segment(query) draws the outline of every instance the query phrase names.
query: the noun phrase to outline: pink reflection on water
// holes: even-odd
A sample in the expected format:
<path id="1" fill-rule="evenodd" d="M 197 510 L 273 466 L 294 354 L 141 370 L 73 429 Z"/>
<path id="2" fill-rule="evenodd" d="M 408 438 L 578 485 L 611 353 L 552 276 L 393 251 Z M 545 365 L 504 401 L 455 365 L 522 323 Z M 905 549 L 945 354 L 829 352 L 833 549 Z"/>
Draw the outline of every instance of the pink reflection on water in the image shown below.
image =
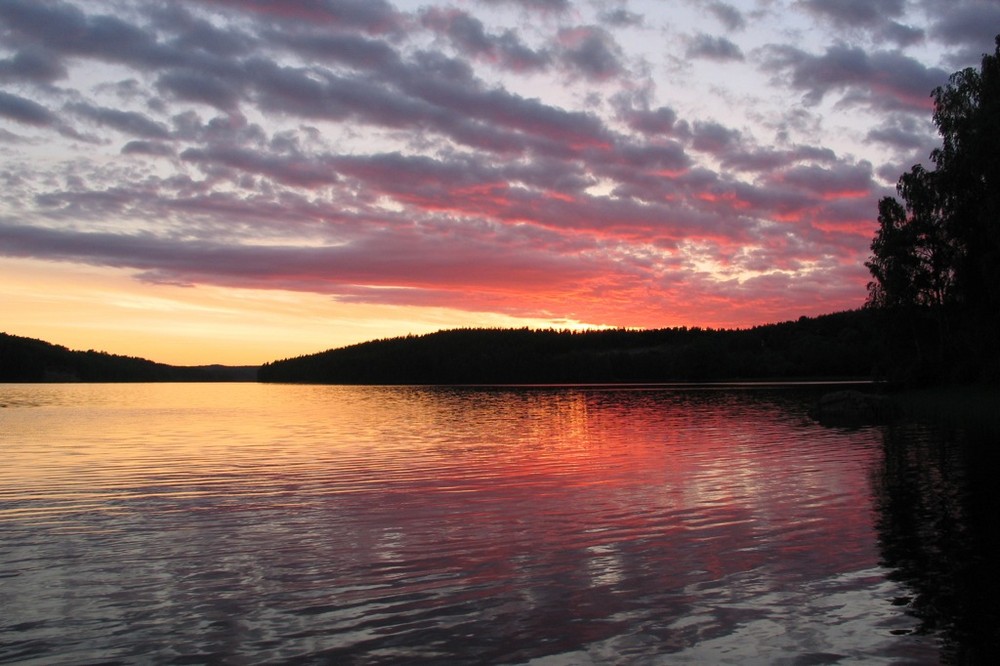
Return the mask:
<path id="1" fill-rule="evenodd" d="M 279 660 L 304 655 L 370 662 L 457 657 L 473 661 L 522 661 L 548 655 L 648 658 L 667 654 L 740 654 L 751 644 L 777 655 L 851 651 L 884 656 L 897 648 L 888 630 L 909 624 L 886 600 L 895 594 L 880 572 L 868 472 L 881 457 L 878 430 L 826 430 L 805 419 L 804 398 L 785 392 L 741 391 L 244 386 L 190 400 L 179 389 L 151 388 L 134 399 L 66 400 L 19 415 L 11 434 L 13 468 L 0 473 L 0 524 L 10 526 L 13 560 L 29 566 L 12 585 L 43 592 L 17 612 L 55 627 L 62 612 L 82 620 L 60 640 L 93 646 L 108 644 L 105 632 L 129 625 L 133 642 L 186 644 L 191 655 L 221 650 L 237 659 Z M 203 627 L 227 617 L 216 634 Z M 139 610 L 150 621 L 137 626 L 132 618 Z"/>

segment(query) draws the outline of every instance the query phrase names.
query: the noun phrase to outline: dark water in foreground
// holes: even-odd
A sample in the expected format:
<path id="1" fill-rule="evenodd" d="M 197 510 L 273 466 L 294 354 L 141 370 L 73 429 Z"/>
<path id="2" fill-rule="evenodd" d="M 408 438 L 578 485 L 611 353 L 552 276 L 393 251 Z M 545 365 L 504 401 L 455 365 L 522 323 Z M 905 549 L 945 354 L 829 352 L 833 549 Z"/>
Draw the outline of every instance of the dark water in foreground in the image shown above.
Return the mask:
<path id="1" fill-rule="evenodd" d="M 984 662 L 997 645 L 996 503 L 987 465 L 962 452 L 963 434 L 914 425 L 837 429 L 818 426 L 805 415 L 818 389 L 519 389 L 150 384 L 0 386 L 0 663 L 284 663 L 781 664 Z"/>

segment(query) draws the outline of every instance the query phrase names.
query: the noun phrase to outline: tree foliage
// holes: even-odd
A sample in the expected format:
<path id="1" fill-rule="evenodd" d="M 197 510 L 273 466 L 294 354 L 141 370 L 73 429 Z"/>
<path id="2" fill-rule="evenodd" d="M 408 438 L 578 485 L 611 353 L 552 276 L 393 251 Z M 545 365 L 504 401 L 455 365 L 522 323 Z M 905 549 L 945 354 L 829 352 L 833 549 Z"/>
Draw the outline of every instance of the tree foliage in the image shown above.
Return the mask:
<path id="1" fill-rule="evenodd" d="M 993 54 L 984 54 L 980 70 L 969 68 L 953 73 L 947 85 L 933 90 L 934 119 L 943 143 L 930 153 L 931 170 L 917 164 L 900 177 L 897 187 L 899 199 L 887 197 L 878 202 L 878 229 L 871 245 L 872 254 L 866 265 L 874 278 L 869 284 L 868 305 L 884 311 L 907 323 L 910 332 L 924 339 L 911 341 L 919 359 L 927 359 L 928 329 L 937 337 L 936 374 L 956 362 L 967 369 L 973 363 L 987 369 L 979 375 L 997 375 L 996 339 L 1000 336 L 1000 170 L 1000 34 Z"/>

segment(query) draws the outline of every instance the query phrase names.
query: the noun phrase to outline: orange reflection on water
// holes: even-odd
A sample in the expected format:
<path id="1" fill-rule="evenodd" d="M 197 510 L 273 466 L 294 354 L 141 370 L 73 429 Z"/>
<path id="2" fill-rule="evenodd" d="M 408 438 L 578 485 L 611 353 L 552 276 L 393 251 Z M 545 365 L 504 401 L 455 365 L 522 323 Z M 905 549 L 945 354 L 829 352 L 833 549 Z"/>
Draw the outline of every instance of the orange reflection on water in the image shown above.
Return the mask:
<path id="1" fill-rule="evenodd" d="M 252 652 L 274 660 L 324 647 L 347 659 L 364 657 L 388 636 L 408 647 L 442 645 L 443 655 L 471 649 L 460 637 L 475 636 L 474 659 L 517 662 L 611 640 L 618 650 L 678 650 L 711 635 L 728 635 L 758 618 L 794 623 L 819 598 L 840 589 L 864 589 L 879 559 L 872 522 L 869 471 L 879 454 L 877 430 L 826 430 L 806 419 L 804 398 L 780 391 L 554 388 L 343 387 L 339 386 L 223 385 L 47 386 L 16 395 L 3 386 L 5 442 L 9 462 L 0 472 L 0 527 L 51 536 L 29 559 L 51 550 L 46 566 L 78 573 L 110 557 L 130 564 L 116 575 L 120 584 L 146 590 L 142 575 L 168 590 L 144 603 L 164 617 L 220 597 L 239 601 L 244 626 L 283 637 L 282 646 L 311 644 L 297 652 Z M 60 558 L 64 530 L 101 548 L 67 565 Z"/>

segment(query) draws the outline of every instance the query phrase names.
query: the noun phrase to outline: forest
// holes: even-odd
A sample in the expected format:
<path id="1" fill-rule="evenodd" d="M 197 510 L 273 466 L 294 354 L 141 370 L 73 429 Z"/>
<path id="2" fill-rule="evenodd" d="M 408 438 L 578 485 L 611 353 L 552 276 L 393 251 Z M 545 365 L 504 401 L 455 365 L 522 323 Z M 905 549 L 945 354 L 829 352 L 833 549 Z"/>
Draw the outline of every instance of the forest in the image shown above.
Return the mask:
<path id="1" fill-rule="evenodd" d="M 252 381 L 255 377 L 256 367 L 206 366 L 172 366 L 140 358 L 116 355 L 92 350 L 77 351 L 36 339 L 0 333 L 0 382 L 146 382 L 169 381 Z"/>
<path id="2" fill-rule="evenodd" d="M 864 309 L 739 330 L 720 330 L 681 327 L 651 330 L 616 329 L 584 331 L 516 329 L 453 329 L 422 336 L 407 336 L 378 340 L 252 367 L 210 366 L 172 366 L 144 359 L 93 351 L 75 351 L 40 340 L 0 333 L 0 382 L 93 382 L 242 381 L 365 384 L 487 384 L 634 383 L 689 381 L 869 378 L 882 372 L 877 312 Z"/>
<path id="3" fill-rule="evenodd" d="M 644 383 L 687 381 L 759 380 L 870 378 L 879 372 L 879 337 L 874 310 L 857 310 L 738 330 L 719 330 L 681 327 L 650 330 L 617 329 L 581 331 L 514 329 L 452 329 L 421 336 L 407 336 L 373 341 L 262 365 L 258 373 L 258 381 L 357 384 L 483 384 Z"/>

